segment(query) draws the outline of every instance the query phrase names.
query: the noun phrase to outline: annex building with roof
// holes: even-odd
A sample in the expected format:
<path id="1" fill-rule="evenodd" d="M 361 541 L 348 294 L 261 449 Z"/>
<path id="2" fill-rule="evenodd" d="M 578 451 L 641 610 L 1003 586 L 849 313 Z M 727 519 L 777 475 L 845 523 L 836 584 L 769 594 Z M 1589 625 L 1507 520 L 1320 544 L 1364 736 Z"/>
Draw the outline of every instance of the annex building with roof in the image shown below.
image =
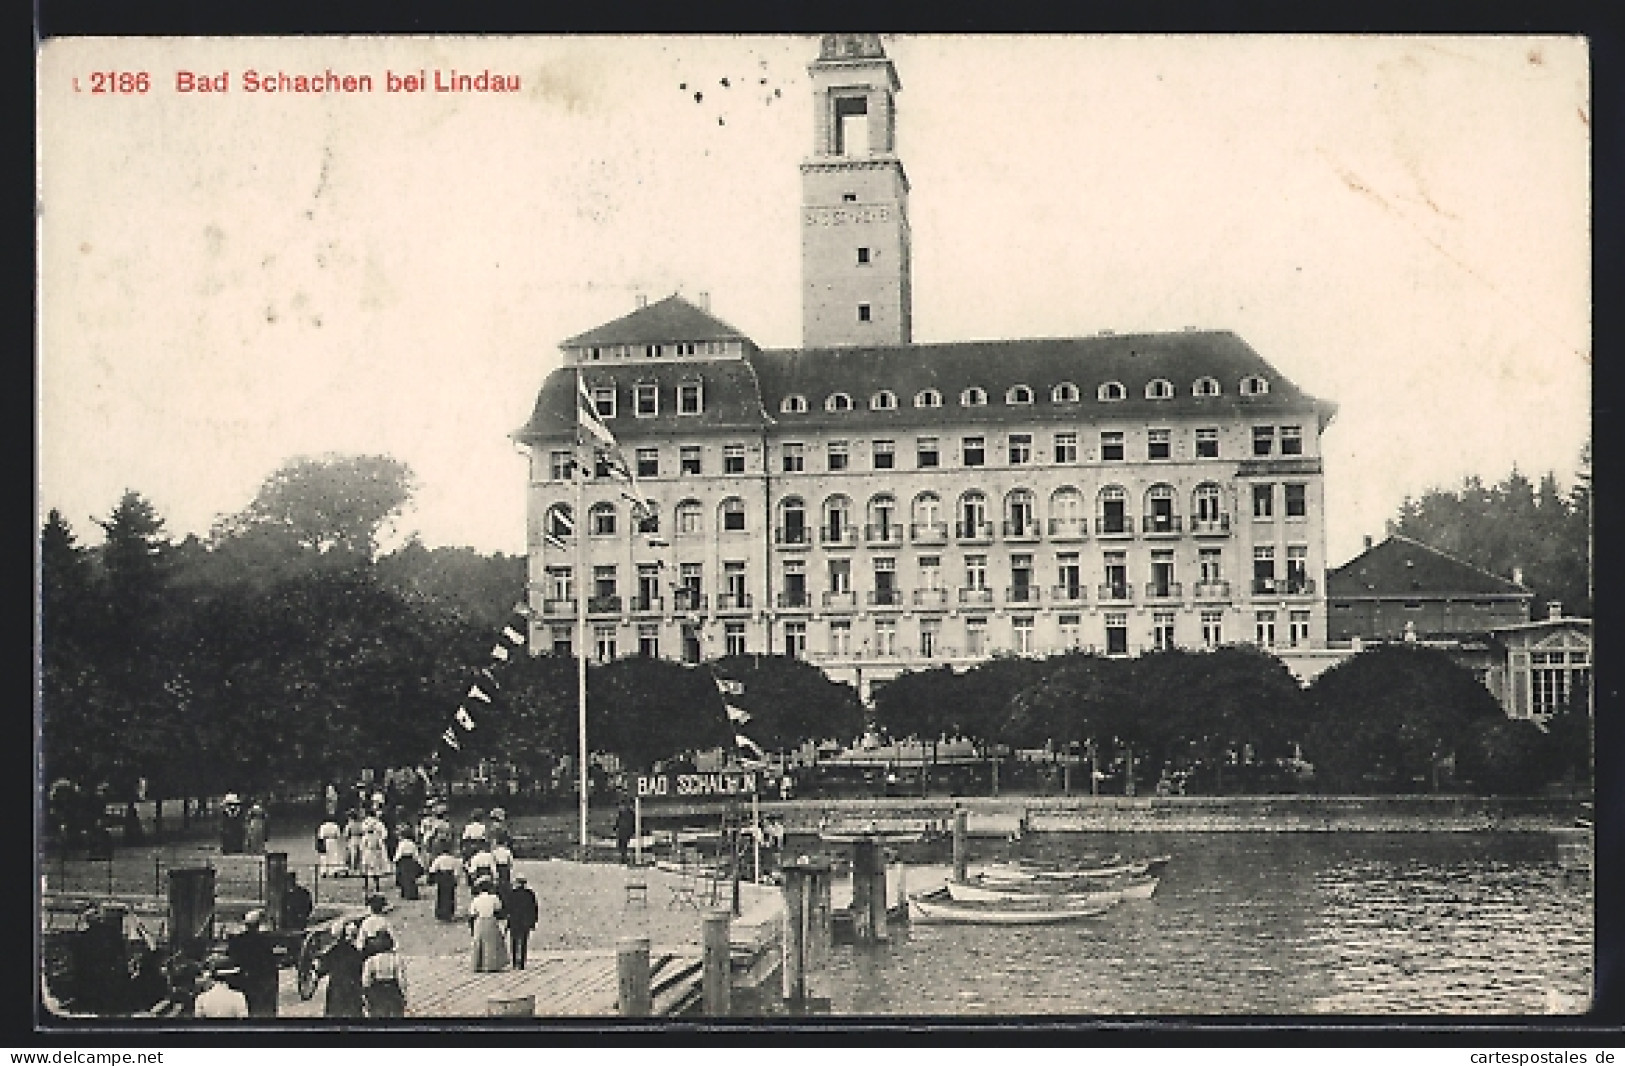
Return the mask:
<path id="1" fill-rule="evenodd" d="M 1283 654 L 1328 655 L 1323 473 L 1319 441 L 1337 408 L 1302 391 L 1236 334 L 1224 330 L 919 344 L 912 341 L 908 183 L 895 148 L 897 73 L 875 36 L 828 35 L 810 68 L 816 119 L 814 153 L 802 163 L 803 346 L 765 350 L 698 302 L 672 295 L 562 342 L 563 364 L 545 379 L 530 419 L 514 436 L 531 454 L 528 510 L 532 647 L 567 651 L 574 641 L 578 590 L 585 590 L 589 653 L 601 659 L 640 653 L 694 661 L 737 652 L 785 653 L 809 659 L 862 692 L 910 668 L 972 664 L 998 653 L 1046 655 L 1075 647 L 1124 656 L 1159 648 L 1255 643 Z M 577 376 L 658 512 L 651 520 L 634 517 L 620 481 L 594 470 L 577 516 L 570 464 L 577 444 Z"/>

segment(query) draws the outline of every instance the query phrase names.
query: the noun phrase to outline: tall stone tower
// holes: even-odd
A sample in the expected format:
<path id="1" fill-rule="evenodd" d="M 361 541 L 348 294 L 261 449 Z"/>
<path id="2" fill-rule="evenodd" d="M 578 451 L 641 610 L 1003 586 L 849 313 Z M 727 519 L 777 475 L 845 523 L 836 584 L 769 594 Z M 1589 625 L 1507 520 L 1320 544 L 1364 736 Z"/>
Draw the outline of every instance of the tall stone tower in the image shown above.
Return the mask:
<path id="1" fill-rule="evenodd" d="M 912 343 L 910 241 L 907 211 L 908 181 L 896 152 L 894 98 L 901 86 L 876 34 L 832 34 L 823 36 L 819 56 L 809 67 L 815 112 L 814 154 L 802 163 L 803 203 L 802 227 L 803 346 L 809 348 L 864 345 L 900 345 Z"/>

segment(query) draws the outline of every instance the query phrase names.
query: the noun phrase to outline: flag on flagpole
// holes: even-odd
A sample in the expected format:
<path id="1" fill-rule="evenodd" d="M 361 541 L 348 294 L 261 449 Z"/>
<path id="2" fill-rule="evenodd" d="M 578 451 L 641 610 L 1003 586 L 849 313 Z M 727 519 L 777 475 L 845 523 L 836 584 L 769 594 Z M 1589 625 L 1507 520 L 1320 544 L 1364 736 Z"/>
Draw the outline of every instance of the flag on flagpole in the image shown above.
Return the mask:
<path id="1" fill-rule="evenodd" d="M 744 687 L 742 683 L 729 679 L 717 678 L 716 683 L 720 692 L 724 695 L 743 695 L 744 691 Z"/>
<path id="2" fill-rule="evenodd" d="M 597 406 L 586 384 L 585 377 L 577 373 L 578 391 L 578 425 L 605 448 L 618 451 L 618 444 L 599 413 Z"/>
<path id="3" fill-rule="evenodd" d="M 500 643 L 493 646 L 491 653 L 494 658 L 503 661 L 507 661 L 509 657 L 509 649 L 504 645 Z"/>
<path id="4" fill-rule="evenodd" d="M 480 675 L 484 677 L 494 690 L 501 687 L 492 671 L 488 667 L 482 666 L 477 671 Z"/>
<path id="5" fill-rule="evenodd" d="M 455 750 L 460 750 L 460 743 L 453 729 L 448 727 L 441 737 L 449 746 Z"/>
<path id="6" fill-rule="evenodd" d="M 767 758 L 766 754 L 761 747 L 749 738 L 741 734 L 736 734 L 735 737 L 736 746 L 741 749 L 747 750 L 753 753 L 756 759 L 765 762 Z"/>
<path id="7" fill-rule="evenodd" d="M 751 715 L 743 709 L 731 704 L 725 704 L 726 714 L 730 721 L 742 725 L 751 720 Z"/>
<path id="8" fill-rule="evenodd" d="M 489 704 L 492 699 L 476 685 L 470 688 L 468 695 Z"/>
<path id="9" fill-rule="evenodd" d="M 455 713 L 454 717 L 457 723 L 464 729 L 471 732 L 475 727 L 475 723 L 472 717 L 464 707 L 459 707 Z"/>
<path id="10" fill-rule="evenodd" d="M 502 631 L 502 635 L 509 641 L 516 646 L 524 646 L 526 642 L 525 638 L 522 634 L 511 627 L 505 626 Z"/>
<path id="11" fill-rule="evenodd" d="M 584 376 L 578 373 L 578 424 L 592 440 L 596 457 L 608 475 L 626 483 L 627 489 L 621 494 L 631 502 L 633 510 L 633 528 L 636 529 L 638 522 L 658 513 L 658 508 L 641 489 L 634 471 L 613 434 L 601 416 L 586 384 Z"/>

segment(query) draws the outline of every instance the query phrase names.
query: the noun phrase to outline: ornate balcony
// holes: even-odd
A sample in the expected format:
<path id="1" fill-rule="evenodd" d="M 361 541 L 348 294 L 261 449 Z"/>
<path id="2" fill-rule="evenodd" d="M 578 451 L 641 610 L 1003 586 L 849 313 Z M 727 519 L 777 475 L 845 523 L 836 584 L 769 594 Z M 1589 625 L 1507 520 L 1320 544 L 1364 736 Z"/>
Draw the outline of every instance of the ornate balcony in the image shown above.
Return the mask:
<path id="1" fill-rule="evenodd" d="M 1052 586 L 1051 597 L 1052 601 L 1059 604 L 1081 604 L 1087 601 L 1085 587 L 1081 584 L 1062 584 Z"/>
<path id="2" fill-rule="evenodd" d="M 1016 604 L 1035 604 L 1040 600 L 1041 588 L 1034 584 L 1007 586 L 1005 599 L 1007 603 Z"/>
<path id="3" fill-rule="evenodd" d="M 717 598 L 717 611 L 722 612 L 736 612 L 750 609 L 752 604 L 751 596 L 747 593 L 727 592 L 720 594 Z"/>
<path id="4" fill-rule="evenodd" d="M 884 525 L 865 525 L 865 542 L 871 545 L 900 545 L 903 540 L 903 527 L 898 522 Z"/>
<path id="5" fill-rule="evenodd" d="M 1191 534 L 1196 537 L 1229 537 L 1231 530 L 1231 516 L 1227 514 L 1221 514 L 1213 518 L 1193 518 L 1191 524 Z"/>
<path id="6" fill-rule="evenodd" d="M 1193 586 L 1193 592 L 1195 599 L 1205 601 L 1229 601 L 1231 595 L 1230 582 L 1222 580 L 1213 581 L 1198 581 Z"/>
<path id="7" fill-rule="evenodd" d="M 947 589 L 939 588 L 928 588 L 913 590 L 913 602 L 916 607 L 927 608 L 946 608 L 948 601 Z"/>
<path id="8" fill-rule="evenodd" d="M 1121 584 L 1109 583 L 1099 585 L 1097 589 L 1098 599 L 1103 602 L 1127 603 L 1132 601 L 1132 586 L 1125 582 Z"/>
<path id="9" fill-rule="evenodd" d="M 994 525 L 990 522 L 967 522 L 961 521 L 956 524 L 956 537 L 962 543 L 974 543 L 991 544 L 994 538 Z"/>
<path id="10" fill-rule="evenodd" d="M 782 547 L 810 547 L 813 542 L 812 530 L 804 525 L 799 527 L 779 527 L 775 529 L 775 544 Z"/>
<path id="11" fill-rule="evenodd" d="M 807 609 L 812 608 L 812 597 L 806 590 L 800 591 L 784 591 L 777 594 L 777 604 L 779 608 L 788 610 Z"/>
<path id="12" fill-rule="evenodd" d="M 854 524 L 841 527 L 833 528 L 826 526 L 820 528 L 819 535 L 820 543 L 826 548 L 848 548 L 855 547 L 858 542 L 858 528 Z"/>
<path id="13" fill-rule="evenodd" d="M 1169 581 L 1171 582 L 1150 582 L 1145 585 L 1144 593 L 1147 601 L 1178 601 L 1182 595 L 1182 583 Z"/>
<path id="14" fill-rule="evenodd" d="M 989 588 L 959 588 L 958 593 L 958 601 L 962 604 L 980 604 L 991 605 L 993 601 L 993 590 Z"/>
<path id="15" fill-rule="evenodd" d="M 1309 597 L 1316 595 L 1316 584 L 1314 580 L 1303 578 L 1290 577 L 1278 583 L 1281 593 L 1287 596 Z"/>
<path id="16" fill-rule="evenodd" d="M 617 595 L 591 596 L 588 601 L 588 614 L 601 614 L 620 613 L 622 605 L 622 598 Z"/>
<path id="17" fill-rule="evenodd" d="M 1142 517 L 1142 530 L 1147 537 L 1176 537 L 1181 534 L 1182 520 L 1180 515 L 1167 515 L 1151 514 Z"/>
<path id="18" fill-rule="evenodd" d="M 1108 516 L 1099 516 L 1095 522 L 1095 528 L 1096 536 L 1101 539 L 1134 539 L 1134 528 L 1131 520 L 1127 515 L 1120 518 Z"/>
<path id="19" fill-rule="evenodd" d="M 674 601 L 673 605 L 674 611 L 688 613 L 705 610 L 707 606 L 707 595 L 685 587 L 678 587 L 674 592 L 673 597 Z"/>
<path id="20" fill-rule="evenodd" d="M 852 610 L 856 608 L 857 603 L 855 593 L 851 591 L 825 591 L 822 597 L 823 606 L 827 608 Z"/>
<path id="21" fill-rule="evenodd" d="M 1024 521 L 1012 521 L 1007 519 L 1003 523 L 1003 539 L 1008 542 L 1026 543 L 1037 542 L 1040 538 L 1040 525 L 1036 519 L 1031 519 Z"/>
<path id="22" fill-rule="evenodd" d="M 1080 518 L 1050 519 L 1048 523 L 1048 535 L 1052 541 L 1081 541 L 1087 538 L 1087 520 Z"/>
<path id="23" fill-rule="evenodd" d="M 901 607 L 904 603 L 904 593 L 902 589 L 891 588 L 871 590 L 867 595 L 867 602 L 870 606 L 883 607 Z"/>
<path id="24" fill-rule="evenodd" d="M 934 522 L 932 523 L 913 523 L 910 527 L 910 537 L 915 544 L 936 545 L 945 544 L 948 538 L 948 528 L 946 523 Z"/>

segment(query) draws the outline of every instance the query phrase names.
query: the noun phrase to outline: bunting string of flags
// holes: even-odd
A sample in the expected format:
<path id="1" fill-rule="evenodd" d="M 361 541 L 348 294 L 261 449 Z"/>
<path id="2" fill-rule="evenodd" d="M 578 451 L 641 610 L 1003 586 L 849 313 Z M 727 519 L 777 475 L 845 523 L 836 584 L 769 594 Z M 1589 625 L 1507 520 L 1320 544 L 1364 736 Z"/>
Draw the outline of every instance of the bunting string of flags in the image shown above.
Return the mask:
<path id="1" fill-rule="evenodd" d="M 453 724 L 447 727 L 440 739 L 452 750 L 460 750 L 464 739 L 462 735 L 475 731 L 477 721 L 465 702 L 457 707 L 453 715 Z M 499 664 L 508 663 L 514 651 L 524 647 L 527 642 L 526 635 L 511 622 L 502 627 L 499 640 L 494 644 L 490 653 L 492 661 Z M 481 665 L 475 672 L 492 693 L 500 691 L 501 685 L 490 665 Z M 478 682 L 470 686 L 464 699 L 478 701 L 489 707 L 493 705 L 493 697 Z M 514 613 L 519 620 L 518 625 L 524 625 L 531 613 L 529 607 L 522 603 L 515 606 Z"/>
<path id="2" fill-rule="evenodd" d="M 744 695 L 744 685 L 740 682 L 715 676 L 715 682 L 724 699 L 725 712 L 730 722 L 736 727 L 741 726 L 751 720 L 751 714 L 729 701 L 727 697 Z M 747 766 L 755 765 L 760 767 L 768 762 L 766 752 L 753 740 L 735 728 L 734 733 L 735 748 L 739 752 L 749 752 L 752 757 L 748 759 L 741 755 L 740 762 Z"/>

